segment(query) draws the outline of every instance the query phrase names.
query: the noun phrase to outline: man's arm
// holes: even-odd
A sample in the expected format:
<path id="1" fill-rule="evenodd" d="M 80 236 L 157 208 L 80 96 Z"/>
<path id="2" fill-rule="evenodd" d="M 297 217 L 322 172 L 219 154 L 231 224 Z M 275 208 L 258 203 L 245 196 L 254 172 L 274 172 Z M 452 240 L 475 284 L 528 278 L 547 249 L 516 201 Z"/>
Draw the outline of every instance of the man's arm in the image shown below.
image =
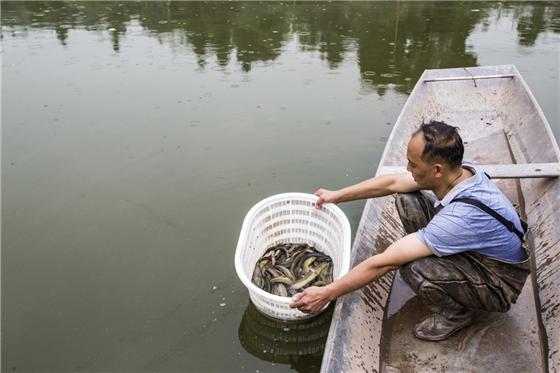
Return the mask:
<path id="1" fill-rule="evenodd" d="M 292 299 L 291 308 L 297 308 L 306 313 L 315 313 L 320 311 L 328 302 L 357 289 L 358 289 L 379 278 L 391 270 L 395 269 L 406 263 L 422 257 L 432 255 L 431 250 L 418 239 L 414 232 L 402 238 L 391 245 L 382 253 L 371 257 L 362 262 L 355 267 L 344 276 L 332 283 L 323 287 L 312 287 L 308 288 L 301 293 L 296 294 Z"/>
<path id="2" fill-rule="evenodd" d="M 315 193 L 319 198 L 316 204 L 318 208 L 324 203 L 337 203 L 359 199 L 380 197 L 396 193 L 405 193 L 419 190 L 418 186 L 409 172 L 400 174 L 380 175 L 351 186 L 335 191 L 323 189 L 318 189 Z"/>

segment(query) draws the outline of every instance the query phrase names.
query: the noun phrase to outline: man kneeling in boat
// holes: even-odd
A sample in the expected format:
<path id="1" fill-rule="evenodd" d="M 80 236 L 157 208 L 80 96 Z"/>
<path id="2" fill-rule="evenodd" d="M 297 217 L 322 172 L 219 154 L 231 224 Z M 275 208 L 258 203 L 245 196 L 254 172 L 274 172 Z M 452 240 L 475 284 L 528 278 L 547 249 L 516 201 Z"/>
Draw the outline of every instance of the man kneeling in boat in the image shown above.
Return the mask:
<path id="1" fill-rule="evenodd" d="M 421 339 L 433 341 L 442 340 L 472 323 L 474 309 L 505 313 L 517 299 L 529 272 L 528 257 L 523 244 L 523 227 L 514 207 L 480 168 L 463 159 L 464 147 L 456 127 L 434 121 L 422 125 L 412 136 L 408 144 L 407 153 L 409 173 L 378 176 L 338 191 L 320 189 L 314 193 L 318 196 L 317 207 L 325 203 L 337 203 L 358 199 L 379 197 L 396 193 L 396 206 L 407 235 L 390 245 L 383 253 L 375 255 L 360 263 L 340 279 L 324 287 L 311 287 L 293 297 L 292 307 L 307 313 L 317 313 L 328 302 L 359 288 L 398 268 L 403 279 L 434 313 L 414 327 L 414 335 Z M 431 190 L 435 197 L 421 190 Z"/>

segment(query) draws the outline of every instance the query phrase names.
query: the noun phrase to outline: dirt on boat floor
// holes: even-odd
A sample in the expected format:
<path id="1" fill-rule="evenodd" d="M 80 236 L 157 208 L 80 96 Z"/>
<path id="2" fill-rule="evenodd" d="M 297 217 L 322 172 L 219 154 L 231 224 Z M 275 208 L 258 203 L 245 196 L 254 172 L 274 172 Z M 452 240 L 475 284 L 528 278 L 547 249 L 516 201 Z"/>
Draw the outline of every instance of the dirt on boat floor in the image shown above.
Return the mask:
<path id="1" fill-rule="evenodd" d="M 542 372 L 543 368 L 538 331 L 538 324 L 532 289 L 532 283 L 529 277 L 518 300 L 507 313 L 490 313 L 481 311 L 477 312 L 474 324 L 458 332 L 445 341 L 437 342 L 422 341 L 413 336 L 412 331 L 415 324 L 421 321 L 430 314 L 428 310 L 401 279 L 399 275 L 396 275 L 391 294 L 387 316 L 383 327 L 382 352 L 383 360 L 381 372 L 389 373 L 402 372 Z"/>

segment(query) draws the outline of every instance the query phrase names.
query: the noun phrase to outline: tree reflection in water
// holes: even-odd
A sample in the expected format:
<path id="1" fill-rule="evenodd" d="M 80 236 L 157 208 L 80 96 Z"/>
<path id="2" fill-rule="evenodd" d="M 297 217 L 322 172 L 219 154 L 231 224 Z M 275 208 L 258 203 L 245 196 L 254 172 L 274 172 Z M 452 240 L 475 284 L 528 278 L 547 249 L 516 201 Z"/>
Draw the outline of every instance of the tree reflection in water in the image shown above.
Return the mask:
<path id="1" fill-rule="evenodd" d="M 215 56 L 218 66 L 225 67 L 233 60 L 246 72 L 250 72 L 253 64 L 277 60 L 287 43 L 296 39 L 301 50 L 317 52 L 333 71 L 351 55 L 356 55 L 364 88 L 376 90 L 381 96 L 390 84 L 397 92 L 408 93 L 425 68 L 468 66 L 477 65 L 477 56 L 468 50 L 466 40 L 477 24 L 488 25 L 490 18 L 508 16 L 516 19 L 519 42 L 521 46 L 532 46 L 539 34 L 546 31 L 560 32 L 560 7 L 548 2 L 521 4 L 478 2 L 469 3 L 451 2 L 285 2 L 121 2 L 2 2 L 2 37 L 31 28 L 53 29 L 62 44 L 67 45 L 70 29 L 82 29 L 98 32 L 107 30 L 111 36 L 113 50 L 119 53 L 121 40 L 132 25 L 137 24 L 158 40 L 173 47 L 187 45 L 197 56 L 199 68 L 204 68 L 211 56 Z"/>

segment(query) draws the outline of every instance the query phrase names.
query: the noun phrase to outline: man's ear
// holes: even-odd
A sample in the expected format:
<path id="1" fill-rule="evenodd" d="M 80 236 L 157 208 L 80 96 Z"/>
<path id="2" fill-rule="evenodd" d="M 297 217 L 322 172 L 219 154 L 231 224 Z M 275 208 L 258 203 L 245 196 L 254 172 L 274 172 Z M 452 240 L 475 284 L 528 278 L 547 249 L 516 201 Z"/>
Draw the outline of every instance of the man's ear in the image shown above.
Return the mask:
<path id="1" fill-rule="evenodd" d="M 438 178 L 443 176 L 443 169 L 444 169 L 443 165 L 437 163 L 432 166 L 432 170 L 434 171 L 434 177 L 436 177 Z"/>

